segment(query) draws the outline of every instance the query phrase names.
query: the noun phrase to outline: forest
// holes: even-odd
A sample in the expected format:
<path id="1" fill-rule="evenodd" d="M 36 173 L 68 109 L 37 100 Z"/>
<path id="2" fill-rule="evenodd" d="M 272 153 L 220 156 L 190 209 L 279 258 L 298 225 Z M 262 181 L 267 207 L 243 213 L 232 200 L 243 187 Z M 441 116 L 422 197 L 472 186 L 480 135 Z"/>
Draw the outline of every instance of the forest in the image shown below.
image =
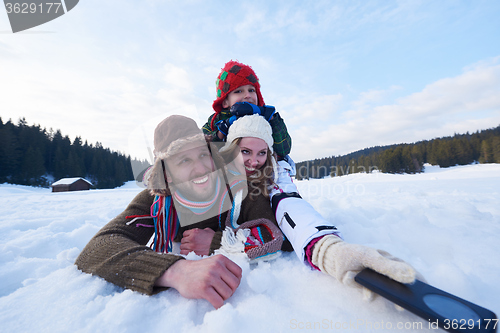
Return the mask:
<path id="1" fill-rule="evenodd" d="M 7 183 L 46 187 L 56 180 L 67 177 L 83 177 L 92 182 L 95 188 L 113 188 L 123 185 L 126 181 L 135 180 L 131 165 L 134 164 L 134 170 L 146 170 L 150 164 L 146 161 L 141 161 L 103 147 L 101 143 L 89 144 L 78 136 L 72 142 L 67 135 L 63 136 L 60 130 L 47 130 L 39 125 L 29 125 L 23 117 L 15 124 L 10 120 L 4 123 L 0 116 L 0 183 Z M 385 173 L 423 173 L 425 163 L 446 167 L 476 163 L 500 163 L 500 126 L 495 128 L 479 131 L 472 134 L 467 133 L 408 144 L 397 144 L 388 146 L 368 148 L 341 156 L 334 156 L 297 163 L 297 180 L 314 178 L 333 177 L 362 172 L 369 173 L 375 170 Z"/>
<path id="2" fill-rule="evenodd" d="M 296 163 L 297 172 L 296 179 L 322 178 L 328 176 L 333 177 L 362 172 L 369 173 L 375 170 L 385 173 L 407 173 L 411 174 L 423 172 L 425 163 L 447 167 L 458 165 L 465 165 L 473 163 L 500 163 L 500 127 L 479 131 L 472 134 L 456 134 L 451 137 L 445 137 L 408 144 L 398 144 L 380 147 L 380 146 L 365 149 L 341 156 L 335 156 Z"/>
<path id="3" fill-rule="evenodd" d="M 16 125 L 10 120 L 4 123 L 0 117 L 0 183 L 8 183 L 33 186 L 48 187 L 55 181 L 67 177 L 83 177 L 91 182 L 96 189 L 113 188 L 123 185 L 127 181 L 134 180 L 131 163 L 143 164 L 146 168 L 148 164 L 144 161 L 131 160 L 130 157 L 103 147 L 101 143 L 89 144 L 78 136 L 72 142 L 67 135 L 63 136 L 60 130 L 47 130 L 39 125 L 28 125 L 26 119 L 21 117 Z"/>

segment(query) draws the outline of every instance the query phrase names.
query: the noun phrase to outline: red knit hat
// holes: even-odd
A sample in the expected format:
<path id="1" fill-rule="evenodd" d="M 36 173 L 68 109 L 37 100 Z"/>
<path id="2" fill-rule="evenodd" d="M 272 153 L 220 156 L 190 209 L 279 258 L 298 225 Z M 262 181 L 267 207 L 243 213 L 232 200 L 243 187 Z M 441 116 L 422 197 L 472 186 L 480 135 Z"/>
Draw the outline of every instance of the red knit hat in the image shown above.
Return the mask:
<path id="1" fill-rule="evenodd" d="M 232 60 L 227 62 L 218 77 L 216 83 L 217 98 L 213 103 L 213 107 L 217 115 L 222 109 L 222 103 L 230 92 L 244 85 L 254 85 L 258 99 L 258 106 L 264 106 L 264 101 L 260 91 L 260 86 L 258 78 L 253 70 L 250 66 Z"/>

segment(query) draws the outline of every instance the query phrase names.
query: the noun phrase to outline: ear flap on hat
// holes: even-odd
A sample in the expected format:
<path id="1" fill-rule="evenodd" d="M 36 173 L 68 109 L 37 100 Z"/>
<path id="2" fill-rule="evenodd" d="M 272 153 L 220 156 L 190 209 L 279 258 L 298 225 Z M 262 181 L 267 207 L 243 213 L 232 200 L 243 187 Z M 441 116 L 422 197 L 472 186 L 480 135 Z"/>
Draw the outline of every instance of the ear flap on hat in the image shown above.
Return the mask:
<path id="1" fill-rule="evenodd" d="M 161 158 L 157 158 L 153 166 L 145 173 L 144 178 L 144 182 L 147 187 L 152 195 L 168 196 L 171 195 L 170 190 L 166 181 L 164 174 L 164 170 L 163 161 Z"/>

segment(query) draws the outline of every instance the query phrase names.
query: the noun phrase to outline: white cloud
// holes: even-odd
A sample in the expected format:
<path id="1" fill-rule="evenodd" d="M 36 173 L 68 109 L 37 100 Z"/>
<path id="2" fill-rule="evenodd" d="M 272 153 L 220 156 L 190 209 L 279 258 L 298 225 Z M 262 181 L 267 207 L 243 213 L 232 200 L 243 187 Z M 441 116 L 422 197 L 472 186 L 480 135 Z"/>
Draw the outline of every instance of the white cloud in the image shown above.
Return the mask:
<path id="1" fill-rule="evenodd" d="M 225 61 L 236 59 L 253 66 L 261 80 L 265 102 L 276 106 L 284 118 L 293 139 L 292 157 L 298 160 L 346 153 L 374 145 L 408 142 L 499 125 L 498 59 L 486 60 L 466 68 L 463 74 L 456 76 L 457 67 L 499 53 L 495 33 L 498 22 L 491 20 L 498 5 L 489 4 L 457 5 L 452 2 L 343 2 L 319 1 L 308 3 L 293 1 L 209 4 L 203 1 L 168 2 L 152 0 L 144 3 L 114 0 L 104 3 L 94 0 L 79 3 L 73 11 L 42 29 L 55 32 L 50 34 L 3 35 L 0 44 L 0 107 L 2 119 L 26 117 L 28 122 L 58 129 L 72 137 L 79 135 L 91 142 L 99 141 L 112 149 L 126 150 L 126 135 L 143 122 L 177 113 L 191 115 L 201 126 L 212 112 L 211 105 L 215 94 L 214 81 Z M 455 63 L 442 71 L 444 59 L 458 59 Z M 482 43 L 470 44 L 479 37 L 489 41 L 483 49 Z M 467 32 L 456 39 L 456 26 Z M 418 62 L 429 49 L 429 62 Z M 444 43 L 447 47 L 436 50 L 436 45 Z M 426 66 L 412 68 L 413 63 Z M 415 55 L 415 51 L 424 49 L 423 53 Z"/>
<path id="2" fill-rule="evenodd" d="M 482 64 L 467 68 L 464 73 L 455 77 L 442 79 L 428 85 L 421 91 L 396 100 L 393 104 L 374 105 L 368 109 L 366 101 L 374 102 L 380 96 L 380 92 L 370 91 L 360 94 L 359 100 L 351 103 L 359 108 L 343 112 L 328 125 L 326 129 L 318 131 L 324 125 L 319 121 L 314 125 L 309 125 L 293 131 L 294 144 L 292 157 L 301 160 L 345 154 L 361 149 L 379 145 L 386 145 L 404 142 L 408 143 L 445 136 L 495 127 L 500 124 L 500 65 L 495 61 L 494 63 Z"/>
<path id="3" fill-rule="evenodd" d="M 390 95 L 394 92 L 402 89 L 402 87 L 394 85 L 385 90 L 378 90 L 372 89 L 368 91 L 360 93 L 358 99 L 352 102 L 352 106 L 357 110 L 361 110 L 371 105 L 378 104 L 384 102 L 386 98 L 390 97 Z"/>
<path id="4" fill-rule="evenodd" d="M 341 94 L 318 96 L 311 95 L 305 96 L 301 96 L 301 98 L 291 98 L 284 102 L 279 104 L 281 109 L 288 109 L 292 107 L 292 111 L 287 111 L 287 126 L 294 128 L 300 128 L 306 126 L 322 126 L 327 123 L 336 115 L 339 110 L 339 106 L 343 99 Z"/>

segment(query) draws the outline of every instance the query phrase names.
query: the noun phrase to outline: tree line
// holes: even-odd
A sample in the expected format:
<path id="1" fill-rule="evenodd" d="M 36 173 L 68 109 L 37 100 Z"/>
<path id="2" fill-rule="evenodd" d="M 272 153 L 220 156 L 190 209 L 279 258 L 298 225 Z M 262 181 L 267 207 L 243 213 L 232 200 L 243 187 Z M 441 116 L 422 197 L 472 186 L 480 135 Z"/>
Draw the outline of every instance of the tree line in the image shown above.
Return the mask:
<path id="1" fill-rule="evenodd" d="M 385 173 L 407 173 L 411 174 L 423 172 L 425 163 L 447 167 L 458 165 L 465 165 L 473 163 L 500 163 L 500 126 L 494 128 L 477 132 L 472 134 L 466 133 L 408 144 L 400 144 L 380 147 L 380 146 L 365 149 L 342 156 L 335 156 L 301 162 L 296 164 L 297 172 L 296 179 L 322 178 L 328 176 L 333 177 L 362 172 L 369 173 L 375 170 Z"/>
<path id="2" fill-rule="evenodd" d="M 84 177 L 93 183 L 96 188 L 114 188 L 134 179 L 132 164 L 134 164 L 134 170 L 144 170 L 137 178 L 140 182 L 143 173 L 149 166 L 148 161 L 140 161 L 103 147 L 101 143 L 89 144 L 78 136 L 72 142 L 67 135 L 63 136 L 60 130 L 47 130 L 39 125 L 29 126 L 23 117 L 15 124 L 10 120 L 4 124 L 0 116 L 0 183 L 6 182 L 16 184 L 47 187 L 54 181 L 66 177 Z M 418 173 L 423 171 L 425 163 L 446 167 L 475 163 L 500 163 L 500 125 L 498 127 L 469 134 L 456 134 L 452 137 L 446 137 L 409 144 L 401 144 L 368 148 L 342 156 L 334 156 L 297 163 L 297 179 L 322 178 L 328 176 L 333 177 L 362 172 L 369 173 L 375 170 L 386 173 Z"/>
<path id="3" fill-rule="evenodd" d="M 67 135 L 63 136 L 60 130 L 47 130 L 39 125 L 29 126 L 24 118 L 19 119 L 18 124 L 13 124 L 11 120 L 4 123 L 0 117 L 0 183 L 7 183 L 36 186 L 47 187 L 54 181 L 67 177 L 82 177 L 92 182 L 95 188 L 112 188 L 123 185 L 127 181 L 134 179 L 131 163 L 149 165 L 144 161 L 138 161 L 122 154 L 103 147 L 101 143 L 89 144 L 78 136 L 72 142 Z"/>

